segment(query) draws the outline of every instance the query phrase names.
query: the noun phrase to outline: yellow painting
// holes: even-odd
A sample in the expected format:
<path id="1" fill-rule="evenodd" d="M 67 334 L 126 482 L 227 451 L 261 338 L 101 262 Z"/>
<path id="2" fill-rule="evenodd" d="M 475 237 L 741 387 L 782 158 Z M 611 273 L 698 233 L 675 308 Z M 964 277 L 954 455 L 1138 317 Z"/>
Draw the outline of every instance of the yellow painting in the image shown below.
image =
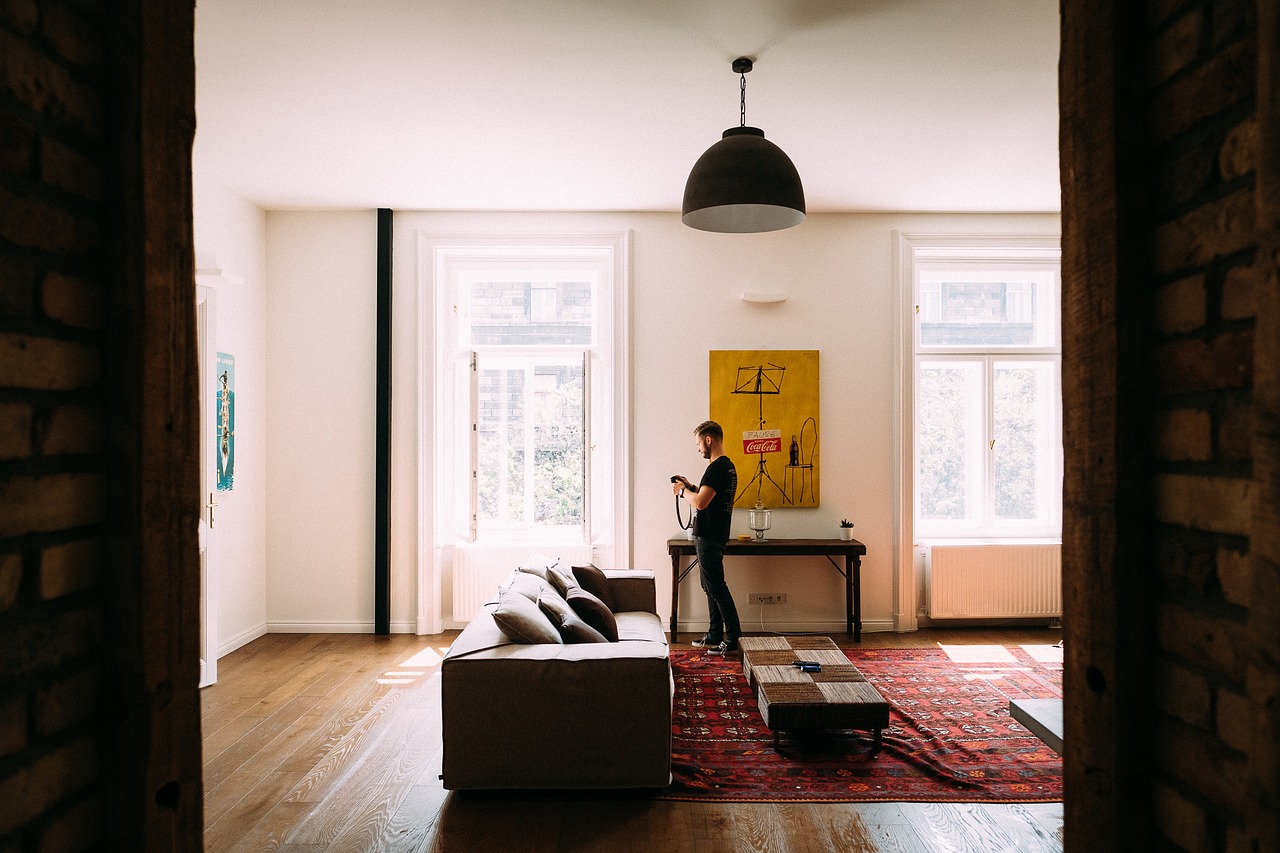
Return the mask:
<path id="1" fill-rule="evenodd" d="M 710 417 L 724 428 L 724 450 L 733 460 L 738 472 L 738 488 L 735 506 L 750 508 L 758 503 L 767 508 L 819 506 L 819 353 L 815 350 L 710 351 Z"/>

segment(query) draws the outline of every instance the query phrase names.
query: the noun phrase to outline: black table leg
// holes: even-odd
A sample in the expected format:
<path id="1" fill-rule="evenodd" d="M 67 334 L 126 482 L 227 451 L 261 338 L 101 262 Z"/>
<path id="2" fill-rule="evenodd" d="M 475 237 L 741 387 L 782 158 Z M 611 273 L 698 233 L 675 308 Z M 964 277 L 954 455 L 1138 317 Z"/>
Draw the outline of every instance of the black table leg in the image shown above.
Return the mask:
<path id="1" fill-rule="evenodd" d="M 673 646 L 677 641 L 677 622 L 680 576 L 680 555 L 674 552 L 671 556 L 672 564 L 672 583 L 670 629 L 670 642 Z"/>
<path id="2" fill-rule="evenodd" d="M 846 634 L 854 634 L 853 582 L 853 559 L 850 555 L 846 555 L 845 560 L 846 600 Z"/>
<path id="3" fill-rule="evenodd" d="M 853 555 L 851 559 L 852 563 L 851 568 L 853 604 L 854 636 L 855 642 L 860 642 L 862 629 L 860 583 L 860 555 Z"/>

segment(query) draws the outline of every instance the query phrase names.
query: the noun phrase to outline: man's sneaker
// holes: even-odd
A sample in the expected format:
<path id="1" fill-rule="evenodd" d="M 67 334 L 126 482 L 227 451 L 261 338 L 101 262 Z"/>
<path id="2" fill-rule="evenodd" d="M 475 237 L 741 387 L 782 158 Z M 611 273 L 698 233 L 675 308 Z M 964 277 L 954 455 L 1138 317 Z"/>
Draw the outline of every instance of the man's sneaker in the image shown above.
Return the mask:
<path id="1" fill-rule="evenodd" d="M 692 642 L 692 647 L 698 649 L 709 649 L 713 650 L 720 646 L 723 641 L 718 638 L 713 639 L 709 634 L 699 639 Z"/>
<path id="2" fill-rule="evenodd" d="M 722 655 L 739 652 L 739 642 L 735 639 L 726 639 L 713 648 L 708 651 L 712 654 Z"/>

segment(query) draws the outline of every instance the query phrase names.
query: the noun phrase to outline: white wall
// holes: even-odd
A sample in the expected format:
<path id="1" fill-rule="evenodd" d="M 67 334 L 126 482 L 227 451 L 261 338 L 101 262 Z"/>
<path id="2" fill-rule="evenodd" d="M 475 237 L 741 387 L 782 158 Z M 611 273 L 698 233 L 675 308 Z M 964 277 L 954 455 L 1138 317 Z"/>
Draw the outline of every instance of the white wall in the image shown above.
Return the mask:
<path id="1" fill-rule="evenodd" d="M 947 233 L 1054 233 L 1058 215 L 814 214 L 798 228 L 761 235 L 712 235 L 686 228 L 670 213 L 403 213 L 395 216 L 394 466 L 392 630 L 413 628 L 419 548 L 429 555 L 431 542 L 417 542 L 416 232 L 484 234 L 631 230 L 634 234 L 631 303 L 633 564 L 658 570 L 660 609 L 665 620 L 671 595 L 665 540 L 678 532 L 668 477 L 678 471 L 696 479 L 705 463 L 692 451 L 691 428 L 707 416 L 709 349 L 818 349 L 821 367 L 822 487 L 820 508 L 774 511 L 772 536 L 835 537 L 837 520 L 847 515 L 868 549 L 862 575 L 864 627 L 889 630 L 893 618 L 894 517 L 893 230 Z M 372 625 L 374 269 L 375 215 L 366 212 L 268 214 L 270 478 L 268 609 L 272 626 L 359 627 Z M 729 578 L 747 631 L 760 629 L 761 609 L 746 606 L 748 592 L 788 592 L 788 604 L 764 608 L 765 629 L 843 630 L 843 580 L 825 560 L 731 560 Z M 692 576 L 681 588 L 681 630 L 702 630 L 706 605 Z M 775 306 L 743 304 L 741 292 L 785 290 L 789 301 Z M 734 532 L 747 532 L 745 512 L 738 512 Z M 449 624 L 448 600 L 435 614 Z"/>
<path id="2" fill-rule="evenodd" d="M 224 275 L 212 282 L 216 292 L 215 348 L 236 357 L 236 451 L 234 489 L 218 493 L 212 555 L 212 584 L 216 618 L 216 643 L 220 657 L 267 631 L 266 587 L 267 571 L 267 517 L 266 436 L 267 414 L 265 216 L 262 210 L 231 193 L 201 180 L 202 169 L 194 169 L 193 221 L 198 269 L 219 268 Z M 203 426 L 212 432 L 212 422 Z"/>
<path id="3" fill-rule="evenodd" d="M 267 600 L 268 625 L 272 631 L 373 631 L 374 613 L 373 549 L 376 274 L 376 213 L 372 210 L 336 213 L 268 213 L 267 218 L 268 267 L 267 338 L 269 395 L 267 436 L 269 509 Z M 402 619 L 393 629 L 408 630 Z"/>

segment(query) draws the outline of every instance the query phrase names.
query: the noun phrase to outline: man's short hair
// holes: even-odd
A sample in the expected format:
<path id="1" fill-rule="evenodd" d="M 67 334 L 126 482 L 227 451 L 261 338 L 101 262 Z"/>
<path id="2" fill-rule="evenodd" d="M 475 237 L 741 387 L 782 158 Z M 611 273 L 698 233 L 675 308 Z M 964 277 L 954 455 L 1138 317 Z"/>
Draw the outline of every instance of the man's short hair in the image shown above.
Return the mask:
<path id="1" fill-rule="evenodd" d="M 715 441 L 723 441 L 723 429 L 716 421 L 707 420 L 697 426 L 694 431 L 697 437 L 711 436 Z"/>

